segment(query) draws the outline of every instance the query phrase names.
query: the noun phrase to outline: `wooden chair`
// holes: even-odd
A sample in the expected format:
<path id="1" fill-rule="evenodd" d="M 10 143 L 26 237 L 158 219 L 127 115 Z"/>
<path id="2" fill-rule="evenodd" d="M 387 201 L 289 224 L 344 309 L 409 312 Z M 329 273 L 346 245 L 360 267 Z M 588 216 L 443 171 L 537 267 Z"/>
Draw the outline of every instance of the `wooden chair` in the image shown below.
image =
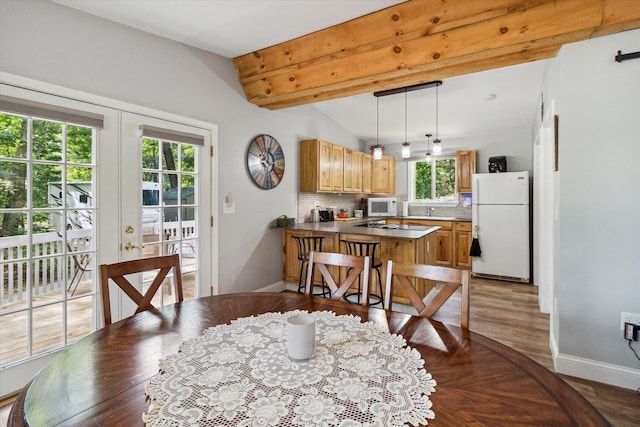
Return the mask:
<path id="1" fill-rule="evenodd" d="M 469 323 L 469 287 L 470 275 L 468 270 L 429 265 L 395 262 L 389 259 L 387 269 L 384 308 L 390 310 L 392 306 L 393 285 L 397 281 L 421 317 L 431 318 L 458 288 L 461 287 L 462 298 L 461 311 L 461 328 L 468 329 Z M 408 278 L 426 279 L 444 283 L 444 285 L 427 306 Z"/>
<path id="2" fill-rule="evenodd" d="M 155 307 L 151 303 L 151 301 L 167 276 L 171 269 L 173 269 L 173 277 L 177 301 L 179 302 L 183 301 L 183 293 L 180 263 L 180 258 L 178 254 L 163 256 L 133 260 L 110 264 L 104 264 L 100 265 L 101 280 L 101 289 L 105 326 L 111 324 L 111 312 L 109 292 L 109 279 L 116 283 L 138 306 L 135 314 Z M 143 296 L 126 278 L 125 275 L 133 274 L 160 269 L 160 270 Z"/>
<path id="3" fill-rule="evenodd" d="M 308 267 L 306 279 L 305 295 L 311 295 L 313 284 L 313 270 L 317 267 L 323 278 L 325 283 L 329 288 L 331 294 L 329 298 L 334 300 L 338 300 L 343 298 L 346 292 L 361 275 L 362 289 L 362 296 L 361 305 L 368 306 L 369 302 L 369 289 L 370 257 L 366 256 L 358 256 L 336 253 L 311 251 L 309 255 Z M 329 270 L 328 266 L 348 267 L 349 271 L 344 281 L 338 285 L 336 281 Z M 337 274 L 340 275 L 339 268 Z"/>

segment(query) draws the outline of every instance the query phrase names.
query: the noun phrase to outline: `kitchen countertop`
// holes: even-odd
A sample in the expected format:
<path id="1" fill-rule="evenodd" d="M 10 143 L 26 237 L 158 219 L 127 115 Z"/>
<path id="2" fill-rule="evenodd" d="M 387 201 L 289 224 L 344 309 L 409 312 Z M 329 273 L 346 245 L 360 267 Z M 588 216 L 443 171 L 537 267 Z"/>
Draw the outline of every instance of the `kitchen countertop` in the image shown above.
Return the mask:
<path id="1" fill-rule="evenodd" d="M 383 220 L 386 218 L 363 218 L 358 220 L 325 222 L 303 223 L 297 223 L 291 226 L 285 227 L 287 229 L 305 231 L 313 231 L 330 233 L 349 234 L 355 234 L 372 236 L 387 237 L 406 239 L 419 239 L 441 228 L 437 226 L 427 226 L 425 230 L 414 230 L 388 229 L 364 227 L 357 227 L 358 224 Z"/>
<path id="2" fill-rule="evenodd" d="M 472 218 L 456 217 L 450 217 L 428 216 L 408 216 L 406 217 L 398 217 L 396 218 L 405 219 L 414 219 L 425 220 L 444 221 L 467 222 L 472 222 Z"/>

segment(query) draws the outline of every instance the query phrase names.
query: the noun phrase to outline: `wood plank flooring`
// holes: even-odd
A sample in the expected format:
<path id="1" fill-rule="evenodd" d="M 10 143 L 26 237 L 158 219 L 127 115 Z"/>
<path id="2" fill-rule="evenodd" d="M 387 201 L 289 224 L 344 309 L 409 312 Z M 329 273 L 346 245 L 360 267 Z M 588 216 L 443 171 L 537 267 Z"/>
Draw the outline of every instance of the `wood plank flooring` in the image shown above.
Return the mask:
<path id="1" fill-rule="evenodd" d="M 537 288 L 533 286 L 500 281 L 472 278 L 471 285 L 470 320 L 470 330 L 485 335 L 519 351 L 551 370 L 553 366 L 548 341 L 549 320 L 547 315 L 541 314 L 538 309 Z M 588 400 L 616 427 L 640 426 L 640 395 L 635 391 L 570 377 L 561 376 Z M 436 317 L 443 321 L 459 324 L 460 315 L 459 294 L 445 304 Z M 0 402 L 0 425 L 6 425 L 8 415 L 13 399 L 9 398 Z"/>

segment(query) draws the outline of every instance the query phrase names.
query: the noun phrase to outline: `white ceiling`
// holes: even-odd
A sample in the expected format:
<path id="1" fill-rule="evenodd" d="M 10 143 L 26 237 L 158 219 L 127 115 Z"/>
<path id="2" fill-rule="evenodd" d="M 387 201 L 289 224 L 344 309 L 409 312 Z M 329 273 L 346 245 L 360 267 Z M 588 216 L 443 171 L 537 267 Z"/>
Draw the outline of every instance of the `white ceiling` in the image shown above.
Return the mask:
<path id="1" fill-rule="evenodd" d="M 110 0 L 51 0 L 57 3 L 230 58 L 286 41 L 317 30 L 341 23 L 402 2 L 397 0 Z M 438 134 L 446 150 L 447 141 L 472 137 L 498 135 L 508 129 L 530 129 L 534 118 L 545 61 L 541 61 L 446 79 L 438 91 Z M 400 94 L 376 98 L 371 93 L 313 104 L 359 138 L 374 143 L 377 133 L 382 144 L 400 143 L 405 140 L 405 96 Z M 425 89 L 407 93 L 407 139 L 413 142 L 426 140 L 425 133 L 435 134 L 435 89 Z M 493 101 L 484 100 L 491 95 L 496 95 Z M 379 125 L 375 123 L 379 108 Z"/>

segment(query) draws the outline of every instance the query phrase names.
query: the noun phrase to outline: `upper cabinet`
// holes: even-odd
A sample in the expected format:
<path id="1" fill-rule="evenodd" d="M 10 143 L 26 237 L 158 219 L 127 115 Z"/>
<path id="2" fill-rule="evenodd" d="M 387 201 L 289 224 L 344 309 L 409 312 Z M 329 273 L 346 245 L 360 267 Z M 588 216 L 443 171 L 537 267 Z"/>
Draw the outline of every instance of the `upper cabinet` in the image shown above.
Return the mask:
<path id="1" fill-rule="evenodd" d="M 332 165 L 333 153 L 333 144 L 317 139 L 300 141 L 300 192 L 328 192 L 332 191 L 333 183 L 332 177 L 333 169 Z"/>
<path id="2" fill-rule="evenodd" d="M 362 193 L 369 194 L 372 192 L 372 157 L 370 154 L 362 153 Z"/>
<path id="3" fill-rule="evenodd" d="M 474 150 L 456 151 L 456 189 L 457 193 L 472 193 L 472 176 L 476 171 L 476 151 Z"/>
<path id="4" fill-rule="evenodd" d="M 380 160 L 374 159 L 372 165 L 372 184 L 371 193 L 378 194 L 376 193 L 391 194 L 395 193 L 395 157 L 391 156 L 383 156 Z"/>
<path id="5" fill-rule="evenodd" d="M 387 155 L 383 159 L 372 161 L 372 155 L 317 139 L 300 141 L 300 192 L 310 192 L 381 193 L 386 194 L 395 192 L 395 158 Z"/>
<path id="6" fill-rule="evenodd" d="M 344 167 L 344 148 L 338 145 L 332 144 L 331 175 L 331 187 L 332 191 L 337 192 L 343 192 L 344 177 L 343 173 Z"/>

